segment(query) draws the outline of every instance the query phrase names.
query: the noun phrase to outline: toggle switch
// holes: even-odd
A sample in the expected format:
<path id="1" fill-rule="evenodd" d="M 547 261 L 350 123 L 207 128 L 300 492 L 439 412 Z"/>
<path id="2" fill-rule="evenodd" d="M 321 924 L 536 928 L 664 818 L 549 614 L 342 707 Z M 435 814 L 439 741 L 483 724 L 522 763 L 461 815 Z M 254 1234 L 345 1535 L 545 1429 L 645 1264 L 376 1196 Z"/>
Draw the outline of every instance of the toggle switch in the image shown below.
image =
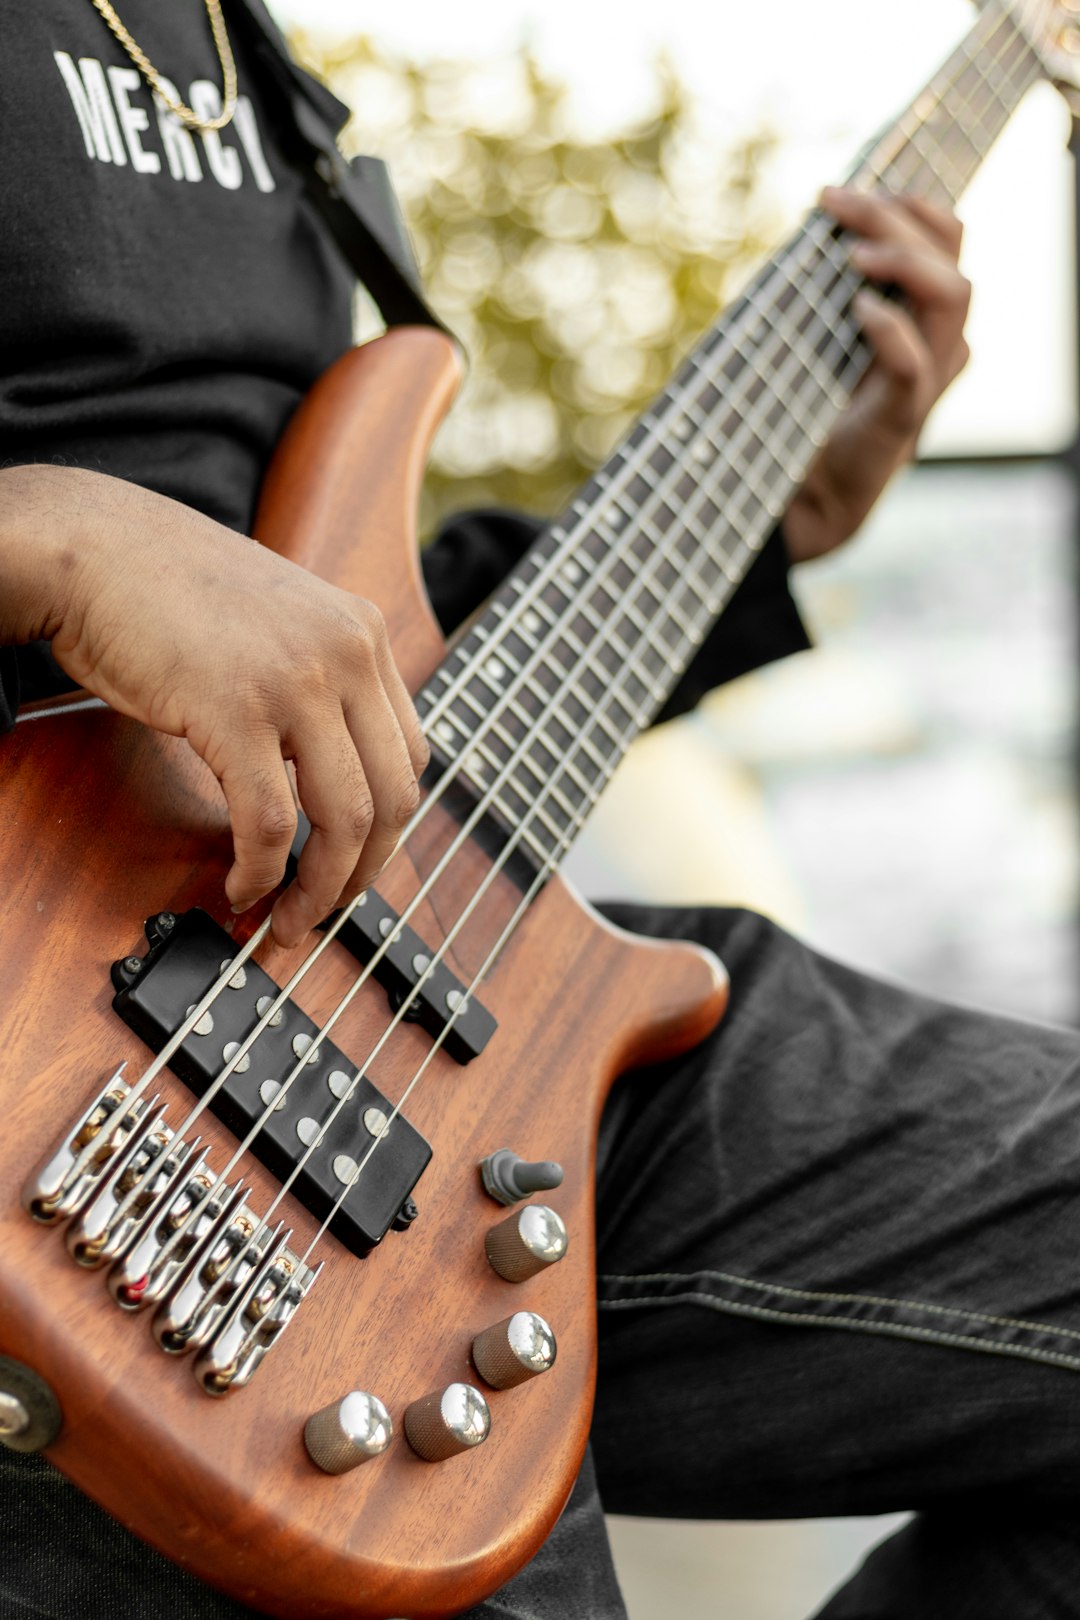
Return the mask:
<path id="1" fill-rule="evenodd" d="M 491 1197 L 502 1204 L 510 1206 L 536 1193 L 551 1190 L 561 1185 L 564 1178 L 562 1166 L 553 1161 L 527 1162 L 509 1149 L 501 1149 L 482 1160 L 480 1167 L 484 1188 Z"/>

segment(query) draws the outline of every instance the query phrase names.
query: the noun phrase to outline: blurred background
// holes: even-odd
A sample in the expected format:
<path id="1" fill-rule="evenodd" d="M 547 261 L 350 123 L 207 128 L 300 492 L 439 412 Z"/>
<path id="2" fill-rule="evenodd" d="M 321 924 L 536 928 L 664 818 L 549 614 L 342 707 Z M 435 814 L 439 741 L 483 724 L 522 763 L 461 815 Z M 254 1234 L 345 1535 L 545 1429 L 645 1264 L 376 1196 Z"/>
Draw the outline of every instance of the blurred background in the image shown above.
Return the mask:
<path id="1" fill-rule="evenodd" d="M 762 909 L 830 953 L 937 993 L 1047 1020 L 1079 1021 L 1076 756 L 1077 460 L 1075 215 L 1068 110 L 1050 88 L 1032 91 L 964 200 L 965 268 L 975 287 L 969 332 L 974 358 L 927 428 L 919 464 L 896 481 L 856 544 L 802 571 L 794 582 L 816 649 L 723 689 L 691 715 L 640 740 L 572 855 L 569 872 L 589 895 L 740 902 Z M 855 154 L 918 90 L 974 20 L 963 0 L 908 0 L 903 10 L 856 0 L 702 7 L 694 0 L 583 6 L 579 0 L 416 0 L 392 9 L 363 0 L 271 0 L 297 51 L 354 108 L 346 144 L 390 159 L 434 302 L 471 353 L 471 377 L 437 444 L 425 495 L 423 529 L 458 507 L 508 503 L 551 515 L 636 418 L 698 334 Z M 892 1521 L 713 1527 L 612 1521 L 617 1558 L 632 1620 L 659 1620 L 677 1606 L 683 1620 L 804 1620 Z"/>

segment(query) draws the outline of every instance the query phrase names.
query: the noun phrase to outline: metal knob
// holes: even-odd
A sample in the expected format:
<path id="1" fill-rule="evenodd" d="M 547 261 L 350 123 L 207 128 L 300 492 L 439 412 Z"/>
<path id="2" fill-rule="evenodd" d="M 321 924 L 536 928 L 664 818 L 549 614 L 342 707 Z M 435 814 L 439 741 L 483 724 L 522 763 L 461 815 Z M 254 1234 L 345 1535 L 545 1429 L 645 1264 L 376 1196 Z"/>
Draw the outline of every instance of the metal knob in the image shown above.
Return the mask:
<path id="1" fill-rule="evenodd" d="M 321 1470 L 330 1474 L 342 1474 L 382 1454 L 392 1442 L 393 1426 L 389 1411 L 379 1399 L 365 1392 L 354 1391 L 309 1417 L 304 1432 L 305 1445 L 312 1460 Z"/>
<path id="2" fill-rule="evenodd" d="M 407 1442 L 421 1458 L 430 1462 L 437 1462 L 480 1445 L 487 1438 L 490 1427 L 490 1412 L 484 1396 L 473 1386 L 456 1381 L 440 1392 L 433 1393 L 412 1403 L 405 1412 L 404 1423 Z"/>
<path id="3" fill-rule="evenodd" d="M 472 1348 L 473 1361 L 483 1379 L 495 1390 L 509 1389 L 548 1370 L 555 1362 L 557 1351 L 555 1336 L 547 1323 L 536 1313 L 521 1311 L 488 1328 L 474 1340 Z"/>
<path id="4" fill-rule="evenodd" d="M 29 1429 L 31 1420 L 29 1411 L 16 1394 L 0 1389 L 0 1443 L 6 1444 L 22 1435 Z"/>
<path id="5" fill-rule="evenodd" d="M 488 1231 L 485 1242 L 487 1257 L 493 1269 L 506 1280 L 514 1283 L 524 1281 L 562 1259 L 568 1246 L 568 1235 L 562 1219 L 554 1210 L 542 1205 L 528 1205 Z"/>

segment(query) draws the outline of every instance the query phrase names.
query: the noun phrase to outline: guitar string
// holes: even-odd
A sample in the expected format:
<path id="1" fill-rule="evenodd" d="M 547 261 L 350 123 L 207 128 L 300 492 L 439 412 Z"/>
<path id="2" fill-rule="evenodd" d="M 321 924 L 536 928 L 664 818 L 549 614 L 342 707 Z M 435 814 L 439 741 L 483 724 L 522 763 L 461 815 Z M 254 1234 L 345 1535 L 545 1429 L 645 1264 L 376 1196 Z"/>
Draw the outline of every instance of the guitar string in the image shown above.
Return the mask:
<path id="1" fill-rule="evenodd" d="M 557 570 L 562 556 L 558 554 L 552 554 L 546 561 L 546 568 L 544 576 L 535 581 L 529 589 L 529 594 L 533 595 L 540 588 L 551 581 L 554 574 Z M 782 276 L 786 267 L 784 256 L 787 250 L 782 248 L 778 263 L 775 259 L 770 265 L 766 266 L 763 275 L 766 279 L 770 277 Z M 449 690 L 438 698 L 428 718 L 439 715 L 458 692 Z M 719 330 L 713 332 L 705 341 L 715 340 L 722 342 L 725 336 L 725 330 Z M 1010 18 L 1003 18 L 994 25 L 994 34 L 1000 34 L 1007 22 L 1011 22 Z M 585 506 L 585 510 L 581 513 L 582 519 L 591 518 L 595 515 L 595 508 L 591 506 Z M 1006 51 L 1012 43 L 1020 43 L 1022 47 L 1024 43 L 1013 29 L 1012 38 L 1006 42 Z M 618 468 L 620 472 L 628 470 L 632 472 L 640 471 L 640 457 L 629 468 L 623 467 Z M 969 57 L 964 73 L 969 72 L 973 66 L 978 70 L 978 66 Z M 580 523 L 576 531 L 566 537 L 571 541 L 578 537 L 582 526 Z M 584 504 L 580 499 L 571 509 L 571 513 L 577 512 Z M 626 446 L 616 452 L 613 461 L 625 455 Z M 594 505 L 599 506 L 608 495 L 606 490 Z M 938 79 L 945 73 L 950 63 L 946 63 L 944 68 L 939 71 Z M 653 443 L 647 447 L 654 450 L 664 446 Z M 939 92 L 935 99 L 937 105 L 940 105 L 942 92 Z M 931 81 L 927 89 L 931 90 L 937 79 Z M 661 400 L 661 404 L 671 404 L 670 399 Z M 652 414 L 651 410 L 642 421 L 646 422 Z M 645 449 L 647 444 L 643 441 L 639 448 Z M 736 305 L 736 319 L 738 316 L 738 305 Z M 999 59 L 1005 52 L 998 52 Z M 555 530 L 559 529 L 560 525 L 556 523 Z M 730 320 L 730 312 L 725 321 Z M 692 355 L 691 361 L 697 357 Z M 953 55 L 960 55 L 959 51 Z"/>
<path id="2" fill-rule="evenodd" d="M 452 1018 L 433 1042 L 388 1119 L 386 1125 L 367 1150 L 352 1176 L 301 1257 L 301 1265 L 309 1265 L 314 1251 L 355 1186 L 367 1164 L 381 1143 L 448 1035 L 459 1014 L 455 1012 Z M 523 896 L 467 988 L 465 996 L 470 998 L 522 920 L 533 898 L 557 864 L 558 854 L 552 850 L 545 868 L 538 872 L 531 887 Z M 567 829 L 564 840 L 565 846 L 569 847 L 572 829 Z"/>
<path id="3" fill-rule="evenodd" d="M 235 958 L 229 967 L 229 971 L 227 973 L 223 968 L 221 978 L 224 983 L 227 983 L 230 977 L 234 976 L 238 965 L 238 961 Z M 302 967 L 290 982 L 289 990 L 288 988 L 279 999 L 279 1003 L 283 1002 L 289 991 L 292 988 L 302 975 L 304 971 Z M 266 1023 L 273 1017 L 275 1008 L 273 1006 L 266 1017 Z M 234 1063 L 239 1060 L 243 1054 L 242 1052 L 235 1055 L 234 1059 Z M 325 945 L 329 943 L 329 940 L 325 940 L 319 943 L 322 948 L 325 948 Z M 312 955 L 307 965 L 311 965 L 317 952 Z M 212 996 L 216 987 L 212 987 L 210 994 Z M 259 1033 L 257 1031 L 252 1033 Z M 196 1012 L 196 1018 L 198 1015 Z"/>
<path id="4" fill-rule="evenodd" d="M 128 1094 L 127 1105 L 133 1103 L 162 1069 L 179 1046 L 213 1004 L 269 932 L 270 922 L 267 918 L 237 955 L 233 957 Z M 339 914 L 307 959 L 299 967 L 253 1031 L 249 1040 L 262 1033 L 292 991 L 326 948 L 360 902 L 360 896 Z M 460 773 L 460 766 L 455 762 L 429 793 L 421 810 L 404 832 L 401 842 L 405 843 L 417 829 L 422 818 Z M 626 546 L 637 537 L 631 529 L 623 536 L 624 544 L 612 550 L 612 561 L 630 561 Z M 551 641 L 564 628 L 577 609 L 572 601 L 567 610 L 552 627 Z M 246 1046 L 231 1059 L 233 1067 L 248 1050 Z M 386 948 L 385 944 L 369 965 L 377 966 Z M 233 1071 L 230 1067 L 224 1074 L 224 1079 Z M 407 920 L 408 913 L 404 913 L 399 921 Z"/>
<path id="5" fill-rule="evenodd" d="M 260 1118 L 251 1129 L 248 1136 L 238 1147 L 221 1174 L 221 1180 L 226 1177 L 284 1099 L 294 1082 L 317 1053 L 318 1046 L 370 975 L 377 963 L 377 957 L 373 957 L 365 970 L 355 981 L 289 1074 Z M 430 875 L 409 908 L 398 921 L 397 927 L 401 926 L 418 903 L 431 889 L 448 864 L 451 857 L 461 849 L 468 840 L 468 835 L 490 804 L 492 795 L 501 783 L 497 782 L 490 793 L 478 804 L 435 870 Z M 213 1096 L 251 1047 L 273 1014 L 273 1006 L 282 1004 L 287 994 L 287 987 L 267 1010 L 259 1024 L 249 1034 L 234 1053 L 226 1066 L 201 1098 L 189 1117 L 192 1122 L 212 1100 Z M 354 1090 L 370 1060 L 370 1056 L 357 1072 L 353 1086 Z M 507 777 L 519 760 L 510 759 L 503 773 L 503 780 Z M 393 1028 L 412 1004 L 414 996 L 410 997 L 394 1023 Z M 434 959 L 433 966 L 437 964 L 450 941 L 446 940 Z M 415 996 L 430 975 L 428 971 L 415 986 Z M 378 957 L 393 943 L 393 933 L 379 950 Z M 296 977 L 301 976 L 309 963 L 304 963 L 297 971 Z M 222 972 L 226 979 L 233 970 L 232 964 Z M 311 1152 L 320 1144 L 321 1136 L 311 1144 Z M 608 763 L 608 775 L 614 767 L 614 760 Z M 344 1097 L 343 1102 L 350 1101 L 351 1091 Z M 189 1127 L 186 1121 L 178 1135 Z M 301 1169 L 308 1154 L 298 1163 Z M 526 738 L 523 745 L 527 747 L 530 739 Z M 575 668 L 570 674 L 570 679 L 577 672 Z"/>
<path id="6" fill-rule="evenodd" d="M 351 1087 L 340 1098 L 337 1105 L 309 1145 L 308 1150 L 295 1167 L 289 1179 L 281 1189 L 263 1218 L 268 1221 L 279 1201 L 285 1194 L 309 1157 L 321 1144 L 337 1116 L 351 1099 L 356 1085 L 371 1062 L 385 1043 L 430 974 L 430 967 L 421 978 L 405 1005 L 401 1006 L 373 1051 L 358 1069 Z M 394 1109 L 386 1125 L 375 1139 L 344 1189 L 322 1229 L 330 1222 L 356 1183 L 379 1142 L 384 1139 L 390 1123 L 396 1117 L 408 1096 L 449 1033 L 450 1029 L 465 1010 L 462 1006 L 448 1022 L 439 1038 L 434 1042 L 423 1062 Z M 499 862 L 493 866 L 484 882 L 455 924 L 439 951 L 438 957 L 447 949 L 511 854 L 514 845 L 526 829 L 524 825 L 518 830 Z M 514 917 L 520 915 L 557 861 L 561 851 L 548 851 L 545 863 Z M 560 842 L 565 850 L 587 812 L 583 810 L 569 827 L 561 833 Z M 465 994 L 466 999 L 501 947 L 501 941 L 508 933 L 501 936 L 493 951 Z M 604 773 L 609 777 L 617 761 L 609 761 Z M 918 160 L 925 163 L 925 153 Z M 513 918 L 509 927 L 512 932 Z"/>
<path id="7" fill-rule="evenodd" d="M 368 1162 L 386 1136 L 391 1125 L 450 1032 L 451 1027 L 464 1012 L 462 1008 L 456 1011 L 432 1044 L 380 1132 L 371 1144 L 302 1257 L 302 1263 L 307 1264 L 315 1247 L 355 1186 Z M 537 875 L 466 990 L 466 1002 L 499 954 L 525 913 L 532 899 L 557 864 L 562 851 L 551 851 L 544 866 Z M 324 1126 L 311 1150 L 318 1146 L 333 1119 L 350 1098 L 346 1095 Z M 489 874 L 481 891 L 486 888 L 508 857 L 509 850 Z M 565 830 L 562 841 L 564 850 L 568 847 L 576 828 L 572 826 Z M 455 926 L 447 944 L 473 909 L 471 904 Z M 921 154 L 918 162 L 926 164 L 926 154 Z M 268 1219 L 277 1202 L 276 1198 L 267 1214 Z M 370 1057 L 362 1067 L 361 1072 L 371 1062 Z M 289 1189 L 287 1184 L 279 1196 Z"/>
<path id="8" fill-rule="evenodd" d="M 434 1055 L 434 1051 L 438 1049 L 438 1047 L 442 1045 L 442 1043 L 446 1036 L 449 1032 L 449 1026 L 447 1026 L 444 1031 L 442 1036 L 437 1043 L 437 1045 L 429 1052 L 428 1056 L 425 1060 L 421 1067 L 421 1069 L 415 1077 L 413 1081 L 408 1088 L 408 1092 L 412 1092 L 411 1091 L 418 1080 L 421 1074 L 426 1068 L 428 1063 Z M 344 1199 L 348 1194 L 348 1192 L 355 1183 L 359 1176 L 359 1169 L 345 1189 L 342 1195 L 339 1197 L 338 1202 L 336 1207 L 340 1207 L 340 1206 Z M 546 875 L 544 871 L 542 870 L 533 886 L 533 893 L 536 889 L 543 882 Z M 378 1137 L 366 1156 L 363 1162 L 366 1164 L 375 1146 L 377 1146 L 379 1141 L 383 1139 L 385 1132 Z M 392 1117 L 396 1117 L 396 1115 L 403 1103 L 405 1099 L 402 1098 L 394 1111 Z M 499 948 L 499 942 L 497 942 L 495 949 L 495 953 L 496 955 Z M 333 1211 L 328 1218 L 328 1220 L 333 1219 Z M 553 856 L 549 861 L 549 865 L 553 864 Z M 486 964 L 485 967 L 481 969 L 481 975 L 486 969 Z M 492 958 L 490 955 L 488 960 L 489 962 Z M 611 769 L 615 768 L 612 764 Z M 310 1255 L 310 1247 L 308 1253 Z M 456 1022 L 456 1015 L 454 1020 Z M 474 983 L 476 982 L 474 979 Z"/>
<path id="9" fill-rule="evenodd" d="M 139 1089 L 143 1088 L 164 1065 L 185 1036 L 224 989 L 250 955 L 265 936 L 269 926 L 267 921 L 252 937 L 240 953 L 230 961 L 202 998 L 186 1021 L 188 1028 L 181 1027 L 174 1038 L 158 1057 L 157 1061 L 142 1079 Z M 318 955 L 328 946 L 333 935 L 346 919 L 344 913 L 336 921 L 337 926 L 321 940 L 315 950 L 289 982 L 288 987 L 275 999 L 275 1003 L 264 1019 L 261 1027 L 265 1028 L 277 1009 L 310 967 Z M 133 1091 L 129 1096 L 129 1102 L 133 1101 L 137 1092 Z M 450 777 L 457 774 L 453 768 L 446 775 Z M 430 794 L 424 808 L 430 807 L 431 799 Z M 252 1039 L 259 1033 L 261 1029 L 253 1032 Z M 234 1061 L 238 1061 L 239 1053 Z M 572 602 L 571 614 L 574 606 Z"/>

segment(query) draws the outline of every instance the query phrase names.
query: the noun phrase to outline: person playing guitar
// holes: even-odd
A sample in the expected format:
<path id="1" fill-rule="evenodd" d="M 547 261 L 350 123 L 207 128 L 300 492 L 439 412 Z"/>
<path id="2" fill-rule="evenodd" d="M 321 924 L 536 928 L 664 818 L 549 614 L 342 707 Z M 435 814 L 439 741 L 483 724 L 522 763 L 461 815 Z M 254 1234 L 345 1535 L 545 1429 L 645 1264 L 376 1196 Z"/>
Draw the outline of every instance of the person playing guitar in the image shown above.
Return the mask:
<path id="1" fill-rule="evenodd" d="M 567 1507 L 541 1551 L 473 1616 L 610 1620 L 624 1616 L 601 1511 L 734 1518 L 920 1511 L 822 1611 L 829 1617 L 1030 1619 L 1080 1613 L 1072 1406 L 1080 1391 L 1080 1287 L 1076 1272 L 1077 1037 L 939 1004 L 828 962 L 762 918 L 736 911 L 617 907 L 611 918 L 642 935 L 699 941 L 724 959 L 733 985 L 728 1015 L 692 1051 L 622 1077 L 603 1112 L 598 1151 L 599 1377 L 591 1447 Z M 103 0 L 37 0 L 0 23 L 5 228 L 0 249 L 0 662 L 5 730 L 21 704 L 76 686 L 144 726 L 186 741 L 221 784 L 233 835 L 223 908 L 241 916 L 273 894 L 272 937 L 288 949 L 379 877 L 416 810 L 431 749 L 391 648 L 381 609 L 248 538 L 270 455 L 303 394 L 350 344 L 351 272 L 305 196 L 265 63 L 270 27 L 259 0 L 127 0 L 120 19 Z M 940 202 L 855 187 L 825 190 L 821 202 L 865 283 L 852 307 L 874 360 L 732 603 L 680 683 L 668 713 L 738 669 L 805 645 L 785 571 L 844 544 L 915 449 L 927 413 L 965 363 L 969 285 L 958 266 L 961 225 Z M 0 1451 L 0 1615 L 225 1617 L 257 1611 L 162 1559 L 34 1456 Z M 469 515 L 448 526 L 425 560 L 436 608 L 448 630 L 481 602 L 533 536 L 528 523 L 506 515 Z M 299 804 L 313 829 L 283 889 Z M 332 124 L 342 112 L 318 85 L 303 91 Z M 49 721 L 26 727 L 48 749 Z"/>

